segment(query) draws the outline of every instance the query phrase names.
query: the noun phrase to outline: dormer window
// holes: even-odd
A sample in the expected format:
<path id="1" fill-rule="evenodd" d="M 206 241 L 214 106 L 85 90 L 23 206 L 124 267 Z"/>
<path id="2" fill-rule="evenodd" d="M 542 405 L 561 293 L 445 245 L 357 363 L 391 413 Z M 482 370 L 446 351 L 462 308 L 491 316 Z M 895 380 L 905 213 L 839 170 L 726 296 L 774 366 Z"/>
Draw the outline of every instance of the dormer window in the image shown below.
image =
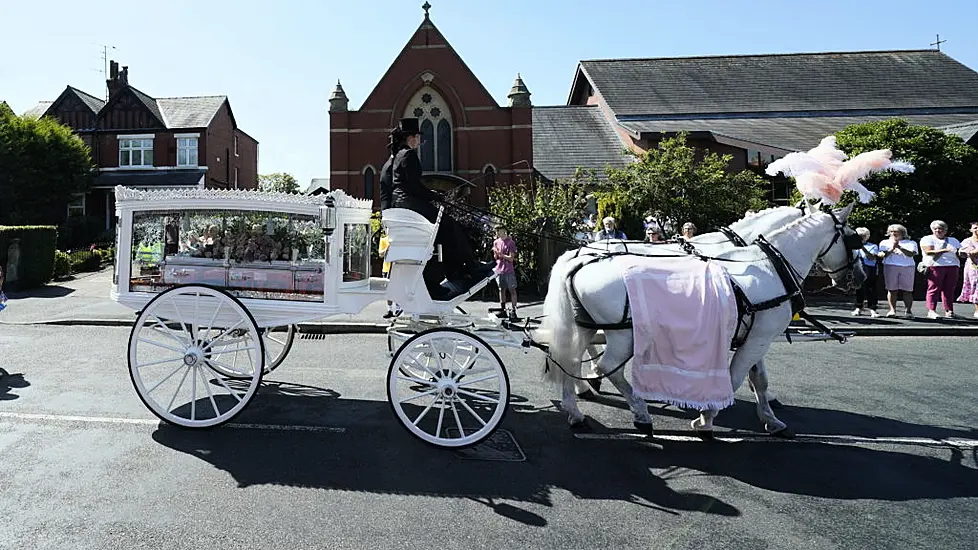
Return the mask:
<path id="1" fill-rule="evenodd" d="M 177 144 L 177 167 L 198 167 L 198 138 L 196 135 L 192 136 L 182 136 L 178 135 L 176 138 Z"/>
<path id="2" fill-rule="evenodd" d="M 141 135 L 139 136 L 119 136 L 119 167 L 153 167 L 153 135 Z"/>

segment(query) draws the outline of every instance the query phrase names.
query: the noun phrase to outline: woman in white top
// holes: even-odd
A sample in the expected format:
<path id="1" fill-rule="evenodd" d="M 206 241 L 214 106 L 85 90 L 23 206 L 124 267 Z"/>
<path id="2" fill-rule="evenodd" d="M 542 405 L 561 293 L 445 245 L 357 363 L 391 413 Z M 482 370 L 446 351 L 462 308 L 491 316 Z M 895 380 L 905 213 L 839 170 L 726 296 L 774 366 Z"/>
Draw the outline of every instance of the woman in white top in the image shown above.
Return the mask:
<path id="1" fill-rule="evenodd" d="M 887 301 L 890 308 L 886 317 L 896 317 L 896 301 L 898 296 L 902 291 L 906 312 L 906 317 L 912 319 L 913 289 L 915 273 L 915 256 L 918 252 L 917 243 L 907 238 L 907 231 L 905 227 L 899 224 L 893 224 L 887 227 L 887 233 L 890 238 L 879 243 L 879 250 L 878 257 L 882 259 L 884 274 L 884 282 L 887 292 Z"/>
<path id="2" fill-rule="evenodd" d="M 961 248 L 961 244 L 957 239 L 947 236 L 947 224 L 940 220 L 936 220 L 931 223 L 930 228 L 933 234 L 923 237 L 920 241 L 920 246 L 923 256 L 923 263 L 928 266 L 926 273 L 927 283 L 926 303 L 928 310 L 927 317 L 933 319 L 937 319 L 938 315 L 936 311 L 938 294 L 940 295 L 946 318 L 954 318 L 953 306 L 954 300 L 953 294 L 959 276 L 960 262 L 957 256 L 957 251 Z"/>
<path id="3" fill-rule="evenodd" d="M 866 283 L 855 291 L 855 308 L 851 314 L 857 316 L 862 314 L 864 301 L 867 306 L 871 317 L 878 317 L 877 308 L 878 301 L 877 294 L 877 267 L 879 248 L 876 244 L 869 242 L 870 230 L 865 227 L 859 227 L 854 231 L 862 238 L 862 247 L 858 252 L 866 276 Z"/>

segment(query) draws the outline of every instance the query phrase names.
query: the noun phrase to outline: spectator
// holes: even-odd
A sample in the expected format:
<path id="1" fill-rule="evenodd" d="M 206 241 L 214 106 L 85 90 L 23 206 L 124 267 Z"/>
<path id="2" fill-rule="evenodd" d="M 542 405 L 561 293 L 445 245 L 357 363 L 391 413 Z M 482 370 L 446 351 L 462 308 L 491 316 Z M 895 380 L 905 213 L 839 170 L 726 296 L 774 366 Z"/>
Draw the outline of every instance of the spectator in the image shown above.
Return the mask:
<path id="1" fill-rule="evenodd" d="M 661 229 L 655 224 L 649 224 L 646 229 L 646 237 L 644 242 L 649 243 L 656 243 L 663 242 L 662 233 Z"/>
<path id="2" fill-rule="evenodd" d="M 681 231 L 683 239 L 692 239 L 697 233 L 697 227 L 691 222 L 686 222 L 682 227 Z"/>
<path id="3" fill-rule="evenodd" d="M 6 308 L 7 297 L 3 291 L 3 287 L 5 282 L 5 275 L 3 266 L 0 266 L 0 311 Z M 976 312 L 976 316 L 978 316 L 978 312 Z"/>
<path id="4" fill-rule="evenodd" d="M 961 244 L 957 239 L 947 236 L 947 224 L 940 220 L 935 220 L 929 225 L 933 235 L 924 236 L 920 241 L 920 248 L 923 256 L 922 263 L 927 266 L 926 275 L 927 282 L 926 305 L 928 310 L 927 317 L 931 319 L 937 319 L 938 315 L 936 311 L 938 295 L 940 296 L 944 311 L 944 318 L 953 318 L 953 293 L 957 283 L 960 266 L 957 251 L 961 248 Z"/>
<path id="5" fill-rule="evenodd" d="M 896 317 L 896 301 L 901 293 L 906 309 L 905 316 L 910 319 L 914 317 L 912 312 L 915 265 L 914 257 L 918 252 L 917 244 L 908 238 L 906 227 L 899 224 L 893 224 L 887 227 L 889 238 L 879 243 L 878 258 L 882 259 L 884 282 L 887 292 L 887 301 L 890 309 L 885 317 Z"/>
<path id="6" fill-rule="evenodd" d="M 602 219 L 603 229 L 595 233 L 594 241 L 599 241 L 609 239 L 617 239 L 626 240 L 627 238 L 621 230 L 616 229 L 616 220 L 612 217 L 609 216 Z"/>
<path id="7" fill-rule="evenodd" d="M 384 260 L 382 267 L 382 276 L 389 279 L 391 267 L 391 263 L 386 260 L 386 254 L 390 245 L 389 237 L 385 232 L 381 237 L 379 242 L 378 251 L 380 255 Z M 387 300 L 388 310 L 383 316 L 384 319 L 388 319 L 396 316 L 400 314 L 401 310 L 397 304 L 391 300 Z"/>
<path id="8" fill-rule="evenodd" d="M 868 308 L 869 315 L 874 318 L 878 317 L 877 309 L 878 303 L 877 290 L 877 262 L 879 251 L 878 245 L 868 242 L 870 235 L 870 229 L 863 227 L 859 227 L 855 231 L 862 239 L 862 247 L 858 252 L 866 276 L 866 281 L 860 288 L 856 289 L 855 298 L 855 308 L 851 315 L 856 316 L 861 315 L 864 300 Z"/>
<path id="9" fill-rule="evenodd" d="M 967 258 L 964 268 L 963 284 L 961 293 L 957 300 L 959 302 L 970 303 L 974 304 L 975 310 L 973 314 L 974 318 L 978 319 L 978 220 L 970 224 L 971 236 L 964 240 L 959 250 L 959 254 Z"/>
<path id="10" fill-rule="evenodd" d="M 506 317 L 506 293 L 509 292 L 512 308 L 508 318 L 512 321 L 518 320 L 517 309 L 516 277 L 514 265 L 517 251 L 516 242 L 508 235 L 507 228 L 503 225 L 496 225 L 496 237 L 493 244 L 493 254 L 496 261 L 495 271 L 498 275 L 497 282 L 499 289 L 500 310 L 498 317 Z"/>

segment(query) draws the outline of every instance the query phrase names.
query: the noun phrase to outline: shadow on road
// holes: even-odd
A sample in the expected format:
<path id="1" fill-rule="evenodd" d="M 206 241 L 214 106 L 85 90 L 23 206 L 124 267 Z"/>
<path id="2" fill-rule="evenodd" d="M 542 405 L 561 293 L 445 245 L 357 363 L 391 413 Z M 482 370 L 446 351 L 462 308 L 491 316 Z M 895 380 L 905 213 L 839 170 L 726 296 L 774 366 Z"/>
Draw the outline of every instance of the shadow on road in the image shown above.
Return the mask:
<path id="1" fill-rule="evenodd" d="M 553 507 L 552 491 L 565 491 L 582 500 L 628 502 L 673 515 L 691 512 L 738 517 L 741 511 L 716 496 L 674 490 L 670 481 L 690 475 L 686 470 L 735 479 L 752 486 L 778 492 L 841 499 L 909 500 L 978 497 L 978 471 L 954 460 L 854 446 L 813 443 L 709 443 L 654 440 L 578 440 L 567 430 L 564 414 L 550 407 L 539 409 L 516 397 L 502 426 L 514 434 L 527 456 L 526 463 L 460 460 L 454 451 L 433 448 L 414 438 L 396 423 L 387 402 L 346 399 L 331 390 L 307 387 L 297 392 L 283 385 L 263 388 L 260 396 L 237 421 L 343 427 L 346 433 L 258 430 L 244 436 L 236 428 L 192 431 L 161 424 L 152 437 L 160 444 L 195 457 L 229 473 L 241 487 L 268 484 L 336 490 L 465 498 L 484 504 L 505 518 L 529 525 L 547 525 L 546 519 L 512 504 L 522 502 Z M 817 418 L 813 425 L 841 424 L 849 434 L 938 437 L 974 437 L 974 432 L 916 426 L 887 419 L 814 409 L 792 408 L 792 414 Z M 753 413 L 753 405 L 741 402 L 738 407 Z M 599 424 L 594 431 L 611 431 Z"/>
<path id="2" fill-rule="evenodd" d="M 0 401 L 6 401 L 18 399 L 18 395 L 11 393 L 11 389 L 21 389 L 30 386 L 30 383 L 24 379 L 23 373 L 12 374 L 0 367 Z"/>

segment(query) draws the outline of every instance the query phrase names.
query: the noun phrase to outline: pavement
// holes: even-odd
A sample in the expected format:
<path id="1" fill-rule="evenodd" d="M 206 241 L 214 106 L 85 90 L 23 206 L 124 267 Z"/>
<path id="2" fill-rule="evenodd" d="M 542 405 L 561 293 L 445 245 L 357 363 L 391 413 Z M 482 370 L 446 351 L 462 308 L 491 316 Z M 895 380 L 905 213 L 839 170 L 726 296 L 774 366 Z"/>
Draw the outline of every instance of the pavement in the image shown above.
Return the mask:
<path id="1" fill-rule="evenodd" d="M 83 274 L 33 290 L 8 294 L 8 306 L 0 315 L 0 325 L 131 326 L 136 318 L 134 311 L 111 300 L 109 294 L 112 278 L 112 268 L 93 273 Z M 809 296 L 806 311 L 829 328 L 858 336 L 978 336 L 978 320 L 970 316 L 974 310 L 970 304 L 958 304 L 959 318 L 931 320 L 923 316 L 926 312 L 923 303 L 915 302 L 915 319 L 860 316 L 852 316 L 851 296 L 815 294 Z M 386 311 L 386 302 L 379 301 L 369 305 L 358 314 L 332 316 L 321 321 L 299 324 L 300 332 L 313 334 L 342 333 L 384 333 L 389 323 L 382 317 Z M 487 316 L 498 310 L 498 302 L 471 299 L 460 306 L 468 313 L 478 316 Z M 519 305 L 520 318 L 539 316 L 542 311 L 542 301 L 536 299 Z M 795 333 L 809 331 L 813 328 L 805 322 L 793 322 L 790 330 Z M 886 310 L 885 301 L 881 301 L 880 313 Z M 904 314 L 902 304 L 898 309 L 898 314 Z"/>

